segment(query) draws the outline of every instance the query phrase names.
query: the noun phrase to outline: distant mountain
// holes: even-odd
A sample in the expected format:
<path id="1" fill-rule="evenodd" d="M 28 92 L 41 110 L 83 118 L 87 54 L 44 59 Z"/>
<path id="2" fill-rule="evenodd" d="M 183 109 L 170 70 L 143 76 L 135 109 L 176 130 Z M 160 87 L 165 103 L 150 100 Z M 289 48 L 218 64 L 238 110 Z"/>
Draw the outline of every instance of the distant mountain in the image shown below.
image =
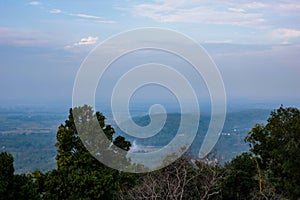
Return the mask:
<path id="1" fill-rule="evenodd" d="M 230 160 L 243 152 L 248 151 L 249 147 L 244 141 L 244 139 L 248 132 L 256 123 L 264 124 L 270 114 L 270 110 L 264 109 L 251 109 L 247 110 L 227 113 L 225 123 L 220 137 L 213 151 L 217 152 L 218 158 L 223 162 Z M 180 122 L 181 116 L 179 113 L 169 113 L 167 116 L 166 122 L 163 128 L 154 136 L 146 139 L 132 137 L 121 130 L 118 126 L 114 126 L 118 135 L 122 135 L 133 143 L 132 151 L 152 151 L 160 148 L 166 145 L 174 138 L 177 133 Z M 208 128 L 211 115 L 205 114 L 200 117 L 198 132 L 189 150 L 193 156 L 197 156 Z M 138 117 L 134 117 L 133 120 L 138 126 L 146 126 L 150 123 L 150 119 L 149 115 Z M 126 127 L 128 122 L 124 121 L 122 125 Z M 152 116 L 159 118 L 159 114 Z M 193 116 L 191 113 L 190 116 L 192 121 Z M 188 128 L 189 124 L 183 125 Z M 183 134 L 182 132 L 177 134 Z"/>

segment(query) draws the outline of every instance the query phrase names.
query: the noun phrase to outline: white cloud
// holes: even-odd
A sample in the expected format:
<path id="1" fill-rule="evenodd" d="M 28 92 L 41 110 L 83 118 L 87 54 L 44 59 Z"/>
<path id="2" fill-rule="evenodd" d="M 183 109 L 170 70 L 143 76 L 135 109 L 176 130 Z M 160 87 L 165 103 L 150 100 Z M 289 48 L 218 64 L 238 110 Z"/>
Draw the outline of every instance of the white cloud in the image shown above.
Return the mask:
<path id="1" fill-rule="evenodd" d="M 140 1 L 135 1 L 135 3 L 127 4 L 122 8 L 118 7 L 117 9 L 126 10 L 130 12 L 135 16 L 141 16 L 153 19 L 158 22 L 170 22 L 193 23 L 218 24 L 245 26 L 255 28 L 267 28 L 274 27 L 283 22 L 278 20 L 278 15 L 282 18 L 300 16 L 300 2 L 296 0 L 287 0 L 273 1 L 269 0 L 243 1 L 229 0 L 225 1 L 221 0 L 164 0 L 150 0 L 145 3 L 140 3 Z"/>
<path id="2" fill-rule="evenodd" d="M 98 41 L 98 37 L 94 37 L 90 36 L 85 38 L 80 39 L 80 41 L 75 43 L 72 45 L 68 45 L 63 48 L 67 49 L 70 49 L 74 47 L 75 46 L 90 45 L 94 44 Z"/>
<path id="3" fill-rule="evenodd" d="M 41 3 L 36 1 L 31 1 L 33 2 L 29 2 L 29 5 L 38 6 L 36 5 L 41 5 Z"/>
<path id="4" fill-rule="evenodd" d="M 50 11 L 49 12 L 53 14 L 58 14 L 63 12 L 59 9 L 53 9 Z"/>
<path id="5" fill-rule="evenodd" d="M 94 20 L 94 22 L 103 23 L 111 24 L 112 23 L 116 23 L 116 21 L 111 20 L 107 20 L 103 19 L 103 17 L 92 15 L 85 14 L 79 13 L 81 14 L 70 14 L 68 15 L 78 17 L 90 20 Z"/>
<path id="6" fill-rule="evenodd" d="M 219 24 L 224 24 L 246 26 L 259 26 L 264 23 L 265 20 L 263 14 L 256 12 L 248 12 L 242 7 L 236 4 L 228 3 L 221 3 L 217 6 L 208 1 L 198 1 L 200 0 L 184 1 L 175 0 L 173 1 L 161 0 L 157 0 L 152 3 L 142 4 L 138 4 L 131 6 L 128 10 L 133 13 L 131 14 L 147 17 L 159 22 L 189 22 L 196 23 Z"/>
<path id="7" fill-rule="evenodd" d="M 241 12 L 245 12 L 245 10 L 240 8 L 228 8 L 229 11 L 243 13 Z"/>
<path id="8" fill-rule="evenodd" d="M 98 38 L 99 37 L 94 37 L 90 36 L 86 38 L 83 38 L 78 42 L 73 45 L 77 46 L 84 45 L 88 45 L 95 44 L 97 42 Z"/>
<path id="9" fill-rule="evenodd" d="M 298 30 L 291 29 L 279 28 L 281 29 L 277 29 L 272 32 L 273 37 L 276 38 L 284 38 L 282 39 L 293 38 L 300 37 L 300 31 Z"/>
<path id="10" fill-rule="evenodd" d="M 75 16 L 88 19 L 102 19 L 102 17 L 92 15 L 82 14 L 70 14 L 71 16 Z"/>
<path id="11" fill-rule="evenodd" d="M 111 24 L 116 23 L 116 21 L 110 20 L 97 20 L 94 22 L 102 23 Z"/>
<path id="12" fill-rule="evenodd" d="M 103 23 L 111 24 L 112 23 L 116 23 L 116 21 L 111 20 L 107 20 L 102 17 L 94 15 L 92 15 L 81 13 L 75 13 L 77 14 L 67 12 L 63 12 L 62 10 L 56 8 L 48 11 L 49 13 L 54 14 L 62 14 L 77 17 L 89 20 L 94 20 L 94 22 Z M 42 5 L 42 3 L 37 1 L 33 1 L 27 4 L 35 6 L 39 5 Z"/>

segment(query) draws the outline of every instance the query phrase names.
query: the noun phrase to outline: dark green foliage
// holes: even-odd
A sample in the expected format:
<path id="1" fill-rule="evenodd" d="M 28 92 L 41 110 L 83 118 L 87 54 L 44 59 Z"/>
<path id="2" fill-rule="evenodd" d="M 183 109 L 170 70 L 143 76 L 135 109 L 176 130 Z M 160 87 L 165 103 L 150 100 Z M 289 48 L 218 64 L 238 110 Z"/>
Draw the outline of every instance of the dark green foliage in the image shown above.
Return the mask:
<path id="1" fill-rule="evenodd" d="M 29 200 L 41 199 L 41 197 L 36 186 L 36 185 L 30 175 L 26 175 L 23 174 L 19 175 L 14 175 L 13 182 L 13 186 L 11 194 L 12 194 L 14 200 L 17 199 L 21 200 L 22 199 L 31 199 Z"/>
<path id="2" fill-rule="evenodd" d="M 14 160 L 12 155 L 5 153 L 7 152 L 3 152 L 1 153 L 0 154 L 0 174 L 1 174 L 0 178 L 1 178 L 0 180 L 11 180 L 13 177 L 14 170 L 13 163 Z"/>
<path id="3" fill-rule="evenodd" d="M 256 163 L 252 157 L 247 153 L 243 153 L 242 155 L 238 156 L 229 163 L 225 165 L 226 172 L 224 180 L 222 185 L 222 191 L 223 199 L 234 200 L 234 199 L 238 200 L 243 199 L 251 199 L 251 193 L 257 189 L 255 188 L 259 188 L 259 182 L 257 178 L 257 170 Z"/>
<path id="4" fill-rule="evenodd" d="M 300 197 L 300 145 L 300 111 L 296 108 L 285 108 L 281 106 L 280 108 L 272 112 L 267 124 L 265 125 L 256 125 L 249 133 L 245 140 L 249 142 L 252 152 L 260 158 L 260 164 L 261 168 L 267 171 L 269 176 L 268 177 L 276 189 L 277 193 L 283 193 L 287 198 L 296 199 Z"/>
<path id="5" fill-rule="evenodd" d="M 4 199 L 8 199 L 11 198 L 10 193 L 12 191 L 13 175 L 14 171 L 13 164 L 13 156 L 4 152 L 0 154 L 0 198 Z"/>
<path id="6" fill-rule="evenodd" d="M 118 175 L 117 171 L 113 172 L 111 169 L 107 168 L 105 169 L 101 169 L 90 171 L 84 169 L 80 169 L 68 171 L 58 170 L 54 170 L 46 174 L 44 185 L 45 189 L 44 195 L 44 199 L 110 199 L 118 189 Z"/>
<path id="7" fill-rule="evenodd" d="M 22 174 L 24 175 L 14 175 L 13 158 L 13 156 L 4 152 L 0 154 L 0 199 L 7 200 L 14 199 L 33 199 L 31 200 L 39 199 L 39 195 L 32 180 L 29 176 Z"/>
<path id="8" fill-rule="evenodd" d="M 131 145 L 130 142 L 126 141 L 124 137 L 120 136 L 113 140 L 114 129 L 109 125 L 105 125 L 105 118 L 102 114 L 98 112 L 94 115 L 93 111 L 91 107 L 84 105 L 86 106 L 70 109 L 70 112 L 68 120 L 66 120 L 64 125 L 60 125 L 59 129 L 57 133 L 57 141 L 56 145 L 58 153 L 56 157 L 58 169 L 76 169 L 79 167 L 92 166 L 98 168 L 103 165 L 91 155 L 82 142 L 82 139 L 86 137 L 86 139 L 90 141 L 85 141 L 85 145 L 93 146 L 94 142 L 97 138 L 97 134 L 99 135 L 101 134 L 99 130 L 101 128 L 105 134 L 109 142 L 101 141 L 98 140 L 96 144 L 95 143 L 95 148 L 100 148 L 100 150 L 107 150 L 112 143 L 127 151 L 129 150 Z M 89 130 L 82 130 L 80 136 L 76 129 L 80 128 L 78 129 L 84 128 Z M 97 122 L 100 126 L 93 124 L 95 119 L 99 120 Z M 90 134 L 92 133 L 95 137 L 86 136 L 85 134 Z M 76 112 L 76 119 L 73 118 L 73 112 Z M 76 123 L 77 127 L 75 127 L 75 121 L 79 123 Z"/>
<path id="9" fill-rule="evenodd" d="M 117 136 L 113 142 L 113 144 L 123 149 L 124 150 L 129 151 L 131 144 L 128 140 L 127 142 L 124 137 L 120 136 L 118 136 L 118 138 Z"/>
<path id="10" fill-rule="evenodd" d="M 85 128 L 90 128 L 93 134 L 101 134 L 93 125 L 93 119 L 96 119 L 109 141 L 117 145 L 124 150 L 129 150 L 131 144 L 122 137 L 120 136 L 113 140 L 114 129 L 109 125 L 105 125 L 105 118 L 102 114 L 98 112 L 94 115 L 92 108 L 88 106 L 84 106 L 71 109 L 68 120 L 66 120 L 64 125 L 60 125 L 57 135 L 57 143 L 56 143 L 58 155 L 56 156 L 58 168 L 46 174 L 46 177 L 43 184 L 45 190 L 44 199 L 111 199 L 115 197 L 123 183 L 121 182 L 125 174 L 110 168 L 101 163 L 91 155 L 82 142 L 76 128 L 81 128 L 80 125 L 76 127 L 74 121 L 79 122 L 85 125 Z M 98 141 L 97 145 L 102 145 L 101 149 L 108 149 L 110 144 L 104 142 Z M 87 143 L 93 143 L 92 138 L 87 138 L 91 141 Z M 76 111 L 76 115 L 72 114 Z M 126 160 L 125 156 L 123 159 Z"/>

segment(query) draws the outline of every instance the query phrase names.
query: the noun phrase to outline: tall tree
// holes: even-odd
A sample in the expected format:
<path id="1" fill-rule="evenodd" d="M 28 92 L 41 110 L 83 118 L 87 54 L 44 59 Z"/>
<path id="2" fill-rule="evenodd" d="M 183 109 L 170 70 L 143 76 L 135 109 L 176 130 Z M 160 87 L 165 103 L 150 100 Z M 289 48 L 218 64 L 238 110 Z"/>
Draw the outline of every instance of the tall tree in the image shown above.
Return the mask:
<path id="1" fill-rule="evenodd" d="M 121 148 L 128 151 L 130 148 L 131 144 L 122 137 L 120 136 L 113 139 L 114 130 L 110 125 L 106 125 L 104 116 L 98 112 L 94 113 L 93 109 L 89 106 L 85 105 L 85 106 L 75 108 L 70 110 L 68 119 L 65 122 L 65 124 L 60 125 L 57 134 L 57 141 L 56 145 L 58 153 L 56 157 L 58 169 L 47 173 L 43 184 L 45 189 L 44 196 L 45 199 L 112 199 L 120 189 L 123 179 L 127 179 L 128 175 L 116 170 L 110 168 L 99 162 L 87 149 L 85 145 L 95 145 L 96 150 L 108 150 L 113 143 L 117 145 Z M 88 130 L 88 134 L 102 134 L 99 130 L 101 128 L 105 134 L 109 142 L 98 141 L 94 144 L 93 138 L 88 137 L 84 139 L 85 135 L 79 135 L 78 130 L 81 128 L 80 123 L 84 123 L 84 128 Z M 130 161 L 124 156 L 123 160 Z M 78 123 L 76 123 L 76 127 L 74 122 L 80 122 L 78 127 Z M 98 126 L 94 126 L 96 122 Z M 82 141 L 86 144 L 84 145 Z"/>
<path id="2" fill-rule="evenodd" d="M 14 174 L 13 160 L 14 162 L 13 156 L 10 154 L 5 153 L 7 152 L 3 152 L 1 153 L 0 154 L 0 199 L 10 199 L 12 190 L 13 178 Z"/>
<path id="3" fill-rule="evenodd" d="M 225 164 L 225 177 L 222 184 L 222 193 L 223 199 L 234 200 L 251 199 L 251 193 L 256 190 L 256 187 L 259 187 L 259 183 L 257 180 L 257 170 L 255 160 L 247 153 L 243 153 L 243 154 L 235 158 L 229 163 Z"/>
<path id="4" fill-rule="evenodd" d="M 300 198 L 300 172 L 299 168 L 300 164 L 300 110 L 292 107 L 284 108 L 282 105 L 280 108 L 272 112 L 267 124 L 265 125 L 256 125 L 249 133 L 245 139 L 250 145 L 250 149 L 257 157 L 260 162 L 260 167 L 268 173 L 270 180 L 275 186 L 278 193 L 282 193 L 289 198 L 294 199 Z"/>
<path id="5" fill-rule="evenodd" d="M 30 199 L 34 200 L 36 199 L 40 199 L 40 197 L 31 177 L 27 175 L 21 174 L 23 175 L 14 175 L 14 169 L 13 162 L 14 160 L 12 155 L 5 152 L 1 152 L 3 153 L 0 153 L 0 200 L 26 199 Z"/>

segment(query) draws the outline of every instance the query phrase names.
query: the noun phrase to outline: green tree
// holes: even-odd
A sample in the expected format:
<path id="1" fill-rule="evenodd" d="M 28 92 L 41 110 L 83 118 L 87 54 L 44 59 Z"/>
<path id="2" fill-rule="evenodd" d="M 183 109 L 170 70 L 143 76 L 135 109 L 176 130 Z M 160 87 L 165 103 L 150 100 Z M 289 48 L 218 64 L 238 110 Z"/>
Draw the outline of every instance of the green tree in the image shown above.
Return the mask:
<path id="1" fill-rule="evenodd" d="M 13 162 L 14 160 L 12 155 L 5 152 L 1 152 L 3 153 L 0 153 L 0 199 L 8 199 L 12 198 L 11 196 L 13 180 L 14 172 Z"/>
<path id="2" fill-rule="evenodd" d="M 25 199 L 23 200 L 27 199 L 34 200 L 41 199 L 41 197 L 38 191 L 37 185 L 34 182 L 34 181 L 30 175 L 26 175 L 24 174 L 18 175 L 14 175 L 12 189 L 11 195 L 12 193 L 12 199 Z"/>
<path id="3" fill-rule="evenodd" d="M 286 108 L 282 107 L 272 112 L 267 124 L 265 125 L 256 125 L 249 133 L 245 139 L 250 145 L 250 149 L 257 157 L 260 162 L 260 167 L 265 171 L 266 171 L 271 182 L 275 187 L 277 193 L 283 193 L 287 198 L 296 199 L 300 197 L 300 172 L 299 168 L 300 164 L 300 113 L 299 109 L 290 107 Z"/>
<path id="4" fill-rule="evenodd" d="M 106 125 L 104 116 L 98 112 L 94 113 L 93 109 L 89 106 L 85 105 L 86 106 L 70 109 L 69 117 L 65 122 L 65 124 L 60 125 L 57 134 L 57 141 L 56 145 L 58 153 L 56 157 L 57 163 L 57 169 L 47 173 L 41 182 L 43 186 L 44 190 L 43 194 L 45 199 L 111 199 L 115 197 L 121 188 L 127 187 L 122 182 L 128 183 L 131 176 L 116 170 L 110 168 L 99 162 L 87 149 L 85 145 L 92 145 L 101 157 L 101 151 L 114 151 L 110 148 L 111 144 L 119 145 L 120 148 L 129 151 L 131 144 L 120 136 L 113 139 L 114 130 L 110 125 Z M 99 141 L 95 144 L 93 140 L 96 138 L 97 134 L 102 134 L 99 130 L 101 127 L 109 142 Z M 83 135 L 79 135 L 78 130 L 82 128 L 80 124 L 83 124 Z M 129 162 L 129 160 L 122 154 L 124 162 Z M 94 134 L 95 138 L 91 138 L 89 134 Z M 87 131 L 87 137 L 85 134 Z M 86 143 L 84 145 L 82 141 Z"/>
<path id="5" fill-rule="evenodd" d="M 251 193 L 259 187 L 259 183 L 257 178 L 257 172 L 256 163 L 254 159 L 247 153 L 243 153 L 242 155 L 238 156 L 229 163 L 225 164 L 225 177 L 223 181 L 222 187 L 222 191 L 223 199 L 234 200 L 234 199 L 238 200 L 243 199 L 251 199 Z"/>
<path id="6" fill-rule="evenodd" d="M 12 155 L 5 152 L 1 152 L 3 153 L 0 153 L 0 199 L 6 200 L 15 199 L 33 199 L 31 200 L 39 199 L 40 197 L 35 186 L 31 177 L 23 174 L 21 175 L 14 175 L 14 169 L 13 162 L 14 160 Z"/>

